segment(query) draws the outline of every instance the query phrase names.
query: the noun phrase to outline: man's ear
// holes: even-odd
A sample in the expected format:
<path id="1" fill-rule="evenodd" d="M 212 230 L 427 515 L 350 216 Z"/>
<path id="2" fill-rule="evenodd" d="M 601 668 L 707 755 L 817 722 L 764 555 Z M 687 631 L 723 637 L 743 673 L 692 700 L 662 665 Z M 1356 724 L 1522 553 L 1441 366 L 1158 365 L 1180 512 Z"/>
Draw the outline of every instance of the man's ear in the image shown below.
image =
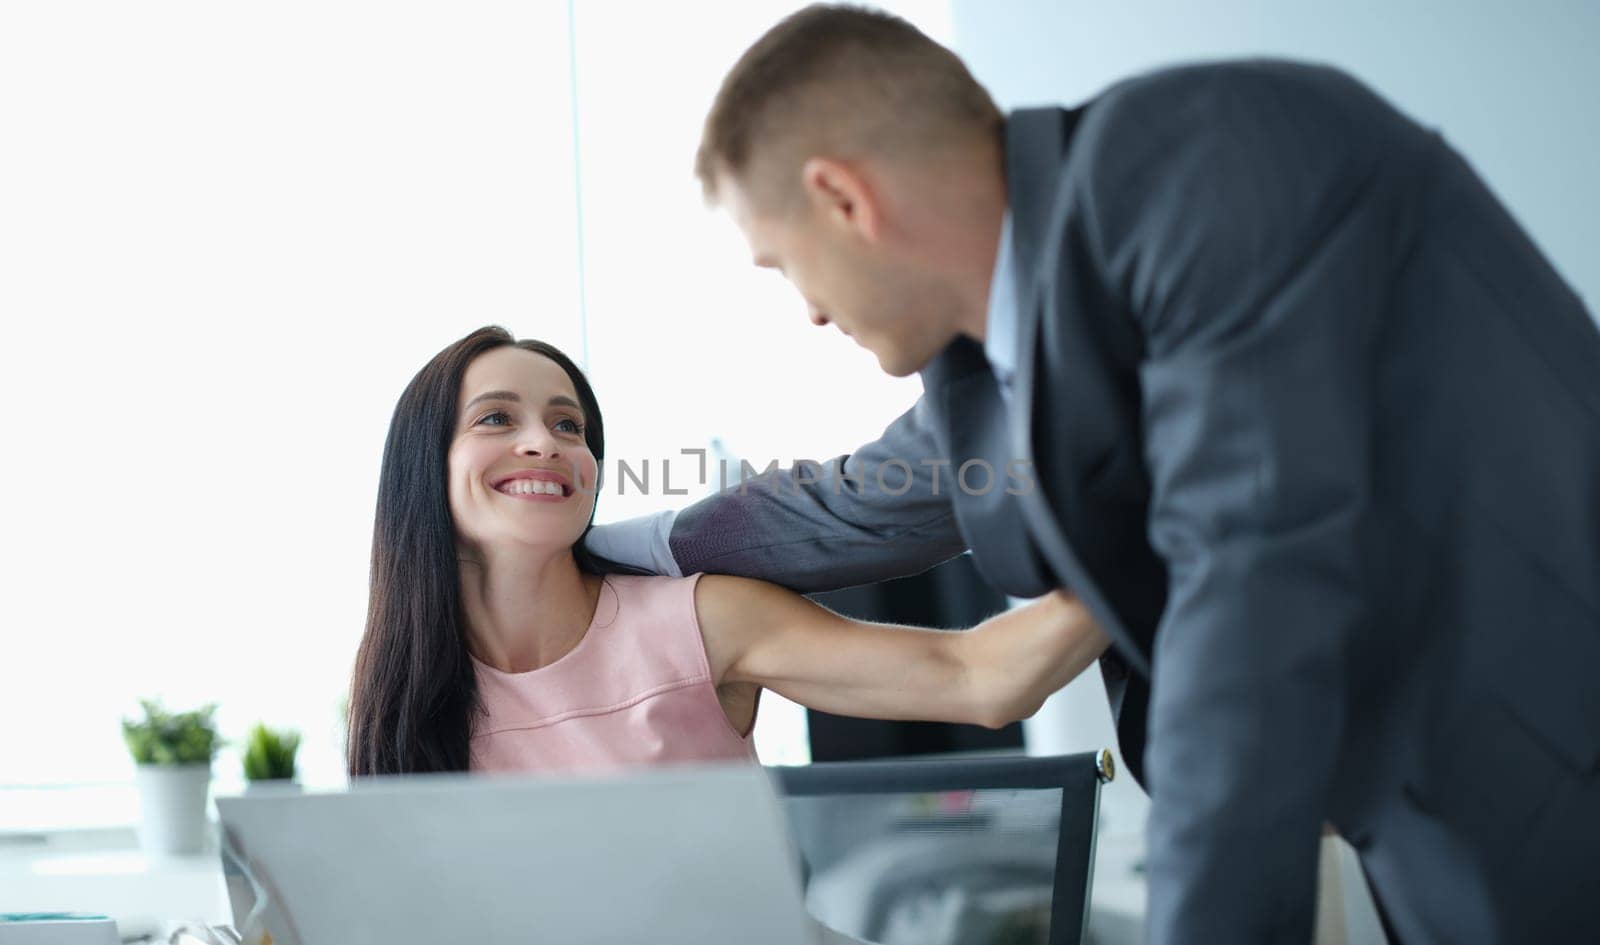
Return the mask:
<path id="1" fill-rule="evenodd" d="M 879 237 L 883 209 L 879 203 L 877 194 L 858 168 L 834 158 L 814 157 L 805 161 L 802 167 L 802 184 L 808 200 L 821 219 L 828 223 L 846 227 L 868 241 L 876 242 Z"/>

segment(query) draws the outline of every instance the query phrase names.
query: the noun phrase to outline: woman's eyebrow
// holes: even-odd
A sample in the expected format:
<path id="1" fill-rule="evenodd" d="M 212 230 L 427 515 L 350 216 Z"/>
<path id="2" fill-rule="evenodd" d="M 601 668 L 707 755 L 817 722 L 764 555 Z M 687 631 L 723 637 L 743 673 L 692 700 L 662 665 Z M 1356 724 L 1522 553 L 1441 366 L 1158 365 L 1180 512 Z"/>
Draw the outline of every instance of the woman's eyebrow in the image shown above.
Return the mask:
<path id="1" fill-rule="evenodd" d="M 520 395 L 512 391 L 504 390 L 496 390 L 482 393 L 471 399 L 463 408 L 463 412 L 470 410 L 477 403 L 487 400 L 497 400 L 520 403 Z M 562 406 L 572 408 L 582 413 L 583 409 L 581 404 L 571 398 L 561 395 L 554 395 L 546 402 L 550 406 Z"/>
<path id="2" fill-rule="evenodd" d="M 514 402 L 520 402 L 520 396 L 515 392 L 504 390 L 494 390 L 477 395 L 466 404 L 463 410 L 469 410 L 477 403 L 487 400 L 498 400 Z"/>

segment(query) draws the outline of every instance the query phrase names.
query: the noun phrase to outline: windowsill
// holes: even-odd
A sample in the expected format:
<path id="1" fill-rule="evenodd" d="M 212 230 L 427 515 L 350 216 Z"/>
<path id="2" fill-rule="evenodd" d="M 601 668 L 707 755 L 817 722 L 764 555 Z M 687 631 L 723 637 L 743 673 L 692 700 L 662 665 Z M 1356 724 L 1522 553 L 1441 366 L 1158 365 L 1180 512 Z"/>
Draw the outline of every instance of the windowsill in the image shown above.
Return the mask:
<path id="1" fill-rule="evenodd" d="M 138 820 L 138 802 L 136 789 L 130 781 L 97 784 L 38 787 L 0 787 L 0 851 L 21 838 L 28 839 L 65 833 L 75 833 L 122 829 L 131 831 Z"/>
<path id="2" fill-rule="evenodd" d="M 127 781 L 41 786 L 0 786 L 0 853 L 13 846 L 34 844 L 57 836 L 120 830 L 131 833 L 139 821 L 138 791 L 132 780 Z M 237 795 L 245 790 L 246 782 L 235 774 L 231 777 L 213 776 L 209 790 L 209 797 Z M 298 782 L 314 790 L 337 789 L 345 786 L 345 780 L 314 780 L 301 776 Z"/>

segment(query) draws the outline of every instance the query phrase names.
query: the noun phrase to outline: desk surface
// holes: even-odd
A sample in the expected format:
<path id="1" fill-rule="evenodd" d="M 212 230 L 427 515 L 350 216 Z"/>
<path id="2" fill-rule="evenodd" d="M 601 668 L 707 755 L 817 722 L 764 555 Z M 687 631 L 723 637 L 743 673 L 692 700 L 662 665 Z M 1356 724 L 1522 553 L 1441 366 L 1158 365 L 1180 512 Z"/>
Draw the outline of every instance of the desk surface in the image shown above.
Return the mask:
<path id="1" fill-rule="evenodd" d="M 46 842 L 0 843 L 0 912 L 74 911 L 107 914 L 116 919 L 123 937 L 156 933 L 167 921 L 179 919 L 224 923 L 232 920 L 216 852 L 193 856 L 151 858 L 139 851 L 133 830 L 90 830 L 54 835 Z M 1135 869 L 1143 857 L 1142 838 L 1132 834 L 1102 836 L 1097 843 L 1090 925 L 1097 943 L 1120 945 L 1142 942 L 1141 929 L 1145 905 L 1145 885 L 1142 872 Z"/>
<path id="2" fill-rule="evenodd" d="M 217 853 L 192 856 L 151 858 L 140 852 L 132 829 L 86 831 L 56 834 L 43 842 L 0 842 L 0 912 L 45 911 L 90 912 L 113 916 L 123 937 L 153 933 L 168 919 L 197 919 L 219 924 L 231 920 Z"/>

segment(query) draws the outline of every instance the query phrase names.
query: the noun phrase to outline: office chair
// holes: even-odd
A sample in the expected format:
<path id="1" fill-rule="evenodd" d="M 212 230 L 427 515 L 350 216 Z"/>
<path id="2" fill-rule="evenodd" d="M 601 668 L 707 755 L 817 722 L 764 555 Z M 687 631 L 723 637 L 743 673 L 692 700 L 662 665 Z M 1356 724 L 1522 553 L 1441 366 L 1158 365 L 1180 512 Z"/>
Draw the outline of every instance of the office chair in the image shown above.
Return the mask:
<path id="1" fill-rule="evenodd" d="M 1085 934 L 1101 784 L 1115 776 L 1109 751 L 1050 757 L 983 757 L 931 760 L 846 762 L 770 768 L 783 794 L 805 869 L 807 907 L 818 920 L 843 933 L 880 945 L 1082 945 Z"/>

